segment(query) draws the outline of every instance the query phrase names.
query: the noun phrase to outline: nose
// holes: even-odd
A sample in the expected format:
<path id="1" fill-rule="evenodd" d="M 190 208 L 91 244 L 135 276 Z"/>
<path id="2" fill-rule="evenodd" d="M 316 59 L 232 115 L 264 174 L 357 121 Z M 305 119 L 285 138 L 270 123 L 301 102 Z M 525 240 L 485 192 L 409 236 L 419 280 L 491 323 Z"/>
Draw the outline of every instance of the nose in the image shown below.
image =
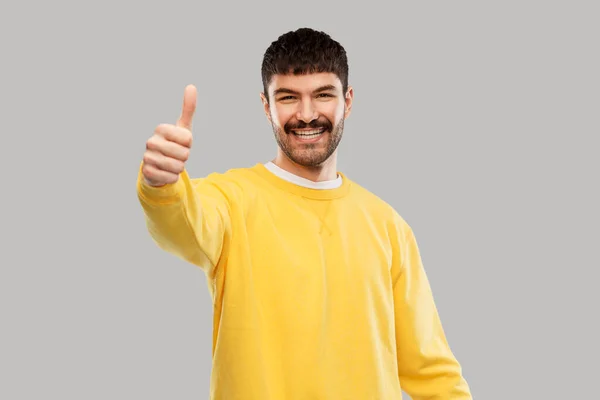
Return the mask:
<path id="1" fill-rule="evenodd" d="M 300 102 L 299 110 L 297 111 L 296 118 L 306 123 L 310 123 L 313 120 L 318 119 L 318 114 L 311 100 Z"/>

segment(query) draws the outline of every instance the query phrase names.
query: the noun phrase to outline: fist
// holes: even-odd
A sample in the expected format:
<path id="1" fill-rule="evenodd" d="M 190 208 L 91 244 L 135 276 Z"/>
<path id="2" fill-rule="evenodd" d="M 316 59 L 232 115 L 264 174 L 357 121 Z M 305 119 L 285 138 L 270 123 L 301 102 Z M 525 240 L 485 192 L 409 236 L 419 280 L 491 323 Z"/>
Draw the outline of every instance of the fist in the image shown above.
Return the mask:
<path id="1" fill-rule="evenodd" d="M 196 106 L 196 89 L 193 85 L 189 85 L 185 88 L 183 104 L 181 115 L 176 124 L 161 124 L 156 127 L 153 134 L 146 142 L 146 149 L 143 157 L 142 170 L 143 177 L 146 183 L 152 186 L 160 186 L 177 182 L 180 174 L 185 169 L 185 163 L 189 158 L 192 142 L 192 121 Z"/>

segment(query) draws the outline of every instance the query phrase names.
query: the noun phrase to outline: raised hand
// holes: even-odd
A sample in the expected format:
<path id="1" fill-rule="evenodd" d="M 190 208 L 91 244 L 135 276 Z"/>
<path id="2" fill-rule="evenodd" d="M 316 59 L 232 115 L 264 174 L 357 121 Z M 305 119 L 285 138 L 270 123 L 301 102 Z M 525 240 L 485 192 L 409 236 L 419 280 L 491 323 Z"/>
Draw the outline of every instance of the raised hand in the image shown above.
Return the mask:
<path id="1" fill-rule="evenodd" d="M 192 85 L 188 85 L 185 89 L 181 115 L 175 125 L 169 124 L 161 124 L 156 127 L 153 134 L 146 142 L 146 150 L 143 157 L 142 170 L 143 178 L 147 184 L 158 187 L 163 185 L 177 182 L 179 175 L 184 169 L 190 153 L 192 142 L 192 122 L 196 106 L 197 89 Z"/>

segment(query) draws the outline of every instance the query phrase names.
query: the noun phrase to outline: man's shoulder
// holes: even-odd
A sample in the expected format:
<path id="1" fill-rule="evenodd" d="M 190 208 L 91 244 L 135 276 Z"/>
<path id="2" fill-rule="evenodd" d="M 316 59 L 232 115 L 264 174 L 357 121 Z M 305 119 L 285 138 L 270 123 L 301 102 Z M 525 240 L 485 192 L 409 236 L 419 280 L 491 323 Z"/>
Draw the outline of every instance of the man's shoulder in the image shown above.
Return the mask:
<path id="1" fill-rule="evenodd" d="M 372 190 L 354 180 L 351 180 L 352 184 L 352 192 L 354 197 L 365 207 L 368 212 L 376 214 L 380 217 L 385 218 L 386 221 L 394 223 L 406 223 L 397 208 Z"/>
<path id="2" fill-rule="evenodd" d="M 258 164 L 254 164 L 256 165 L 233 167 L 220 170 L 215 170 L 192 178 L 192 181 L 197 182 L 225 183 L 229 182 L 231 183 L 236 182 L 240 183 L 254 180 L 256 175 L 255 172 Z"/>
<path id="3" fill-rule="evenodd" d="M 206 190 L 219 192 L 225 196 L 232 199 L 234 198 L 239 199 L 247 197 L 254 193 L 261 190 L 261 184 L 260 177 L 256 170 L 260 166 L 257 164 L 247 166 L 230 167 L 226 169 L 216 170 L 202 174 L 197 175 L 190 179 L 192 185 L 199 191 Z"/>

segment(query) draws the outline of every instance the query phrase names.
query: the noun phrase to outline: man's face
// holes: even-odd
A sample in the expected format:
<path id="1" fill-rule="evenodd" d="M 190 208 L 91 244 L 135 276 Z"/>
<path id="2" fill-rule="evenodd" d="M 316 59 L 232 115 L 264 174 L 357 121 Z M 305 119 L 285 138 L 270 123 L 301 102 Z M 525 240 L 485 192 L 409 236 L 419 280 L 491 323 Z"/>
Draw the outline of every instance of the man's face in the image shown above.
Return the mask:
<path id="1" fill-rule="evenodd" d="M 297 164 L 308 167 L 314 167 L 322 165 L 336 150 L 342 137 L 344 122 L 350 112 L 352 97 L 352 91 L 351 87 L 344 95 L 340 79 L 333 73 L 317 73 L 305 75 L 274 75 L 269 87 L 269 95 L 270 103 L 268 104 L 264 95 L 261 95 L 267 116 L 271 122 L 276 140 L 282 152 L 292 161 Z"/>

